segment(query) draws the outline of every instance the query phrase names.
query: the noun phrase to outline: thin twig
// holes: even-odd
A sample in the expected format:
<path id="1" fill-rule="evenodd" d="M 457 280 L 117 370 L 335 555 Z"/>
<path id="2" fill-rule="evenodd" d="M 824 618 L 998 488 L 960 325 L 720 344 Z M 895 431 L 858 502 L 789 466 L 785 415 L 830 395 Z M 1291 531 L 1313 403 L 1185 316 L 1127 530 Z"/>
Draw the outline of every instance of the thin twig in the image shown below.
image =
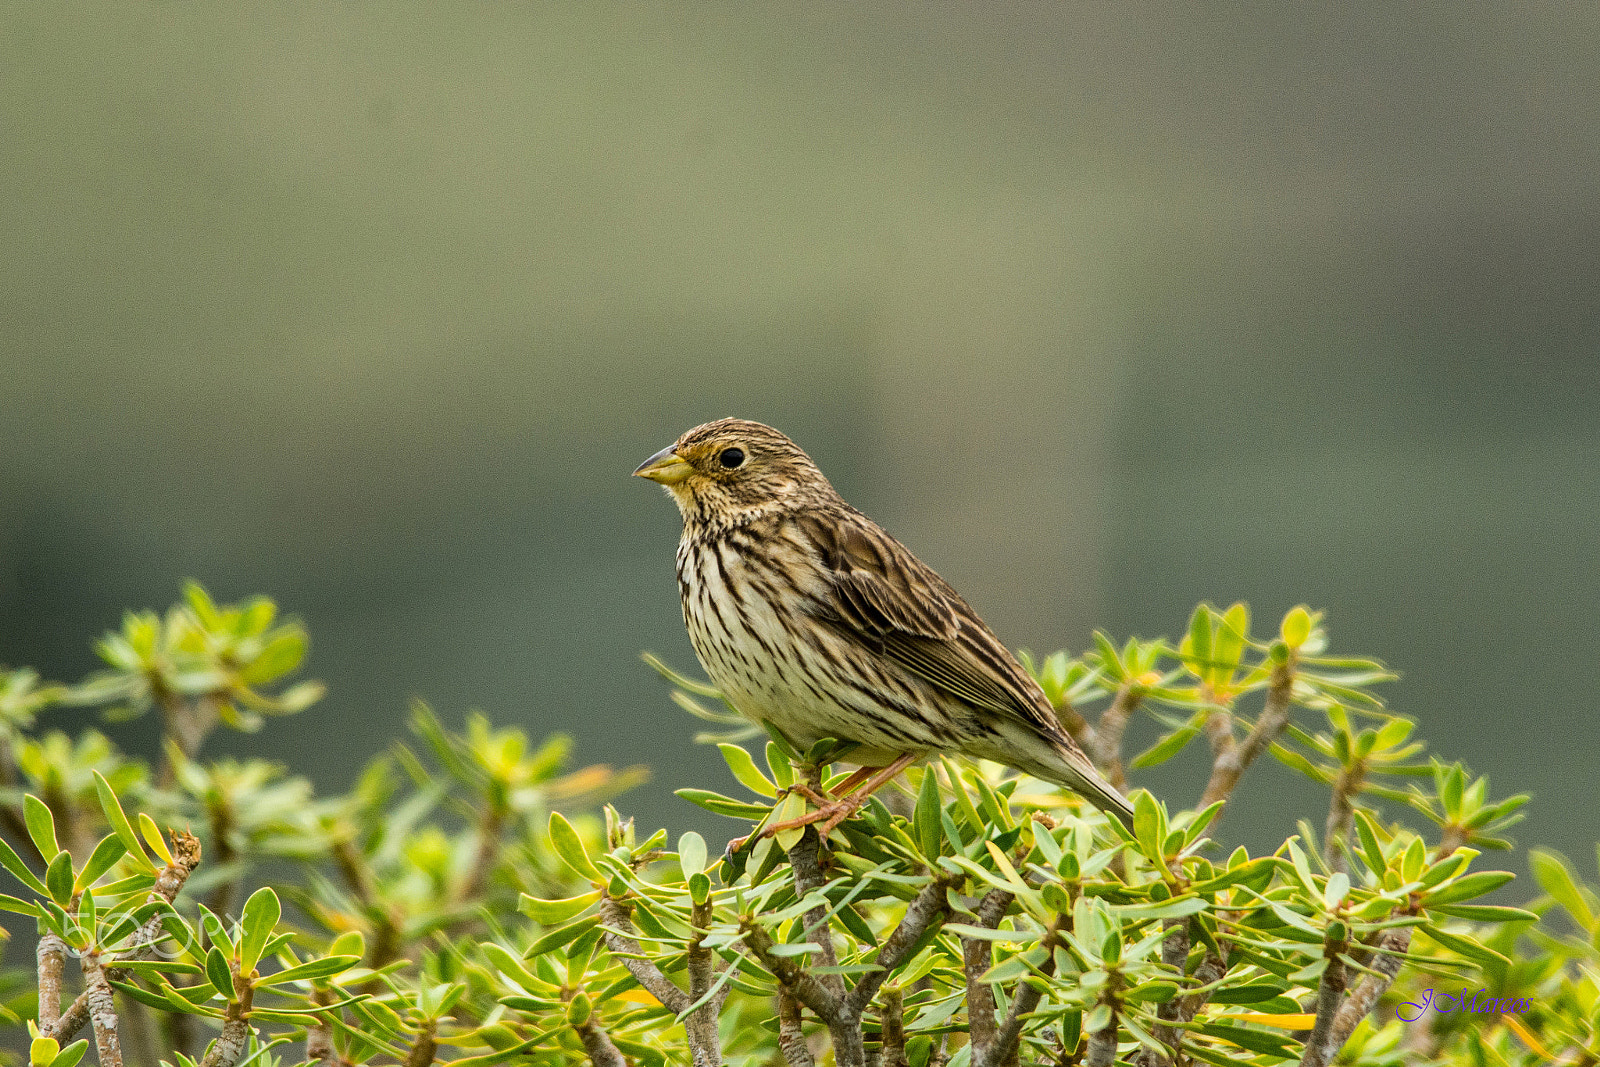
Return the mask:
<path id="1" fill-rule="evenodd" d="M 1120 1001 L 1116 994 L 1120 985 L 1120 976 L 1116 973 L 1111 973 L 1098 1002 L 1111 1008 L 1110 1020 L 1105 1028 L 1095 1031 L 1089 1035 L 1084 1063 L 1085 1067 L 1111 1067 L 1115 1060 L 1118 1046 Z"/>
<path id="2" fill-rule="evenodd" d="M 226 1006 L 221 1033 L 200 1062 L 199 1067 L 229 1067 L 238 1062 L 248 1043 L 251 1033 L 249 1018 L 253 999 L 253 986 L 250 980 L 243 978 L 233 969 L 234 997 Z"/>
<path id="3" fill-rule="evenodd" d="M 330 1067 L 334 1063 L 335 1053 L 331 1024 L 325 1015 L 319 1014 L 317 1023 L 308 1027 L 306 1055 L 309 1061 L 321 1067 Z M 313 989 L 311 999 L 313 1004 L 325 1007 L 333 1002 L 334 996 L 332 989 Z"/>
<path id="4" fill-rule="evenodd" d="M 1381 938 L 1378 947 L 1384 950 L 1374 953 L 1369 965 L 1377 974 L 1366 974 L 1339 1008 L 1322 1041 L 1307 1041 L 1300 1067 L 1328 1067 L 1363 1018 L 1371 1011 L 1398 973 L 1411 940 L 1412 927 L 1393 927 Z"/>
<path id="5" fill-rule="evenodd" d="M 118 1022 L 112 990 L 97 950 L 91 949 L 82 956 L 82 966 L 86 988 L 84 994 L 88 999 L 88 1010 L 92 1023 L 100 1067 L 122 1067 L 122 1058 L 117 1029 Z"/>
<path id="6" fill-rule="evenodd" d="M 859 1012 L 865 1008 L 892 972 L 902 965 L 933 923 L 944 918 L 948 911 L 947 892 L 950 886 L 960 880 L 939 871 L 919 892 L 909 905 L 899 924 L 884 942 L 875 959 L 881 969 L 861 976 L 856 985 L 847 995 L 847 1000 Z"/>
<path id="7" fill-rule="evenodd" d="M 802 899 L 826 883 L 818 858 L 821 843 L 814 827 L 808 825 L 788 855 L 794 879 L 796 896 Z M 826 967 L 837 967 L 838 961 L 825 904 L 806 911 L 805 920 L 809 941 L 818 946 L 817 962 Z M 836 998 L 842 997 L 845 991 L 842 976 L 835 974 L 823 976 L 823 983 Z"/>
<path id="8" fill-rule="evenodd" d="M 835 1061 L 839 1067 L 865 1067 L 865 1054 L 861 1024 L 861 1015 L 834 995 L 817 976 L 790 959 L 773 955 L 770 935 L 759 926 L 749 923 L 744 926 L 745 942 L 759 962 L 776 976 L 781 984 L 802 1004 L 813 1012 L 828 1028 L 833 1042 Z"/>
<path id="9" fill-rule="evenodd" d="M 61 1013 L 62 980 L 64 968 L 65 943 L 57 934 L 47 931 L 40 937 L 36 952 L 38 968 L 39 993 L 38 1026 L 41 1032 L 47 1033 L 58 1023 Z"/>
<path id="10" fill-rule="evenodd" d="M 219 790 L 214 802 L 206 805 L 215 855 L 214 860 L 220 866 L 226 866 L 238 857 L 231 842 L 234 820 L 227 795 Z M 239 888 L 239 877 L 225 879 L 218 883 L 213 890 L 207 906 L 218 916 L 228 914 Z"/>
<path id="11" fill-rule="evenodd" d="M 1097 751 L 1098 744 L 1095 729 L 1070 701 L 1064 698 L 1061 702 L 1053 706 L 1058 719 L 1062 726 L 1085 753 L 1093 753 Z"/>
<path id="12" fill-rule="evenodd" d="M 780 985 L 777 993 L 779 1029 L 778 1040 L 780 1050 L 790 1067 L 815 1067 L 815 1060 L 804 1037 L 799 1003 L 787 988 Z"/>
<path id="13" fill-rule="evenodd" d="M 1041 998 L 1041 991 L 1030 983 L 1020 983 L 1005 1018 L 1000 1025 L 990 1050 L 980 1060 L 978 1055 L 973 1056 L 975 1067 L 999 1067 L 1016 1064 L 1019 1056 L 1020 1036 L 1024 1017 L 1036 1009 Z M 1056 964 L 1054 950 L 1059 941 L 1058 935 L 1069 917 L 1059 915 L 1052 921 L 1038 945 L 1047 950 L 1048 955 L 1039 968 L 1042 975 L 1049 977 L 1054 974 Z"/>
<path id="14" fill-rule="evenodd" d="M 608 950 L 619 959 L 638 982 L 667 1009 L 675 1014 L 680 1014 L 693 1003 L 683 991 L 662 973 L 655 963 L 643 958 L 640 944 L 630 935 L 633 931 L 629 905 L 606 895 L 601 898 L 600 917 Z"/>
<path id="15" fill-rule="evenodd" d="M 498 856 L 500 837 L 506 813 L 499 805 L 490 804 L 478 829 L 478 838 L 473 860 L 468 876 L 458 889 L 455 895 L 457 902 L 471 901 L 485 884 Z"/>
<path id="16" fill-rule="evenodd" d="M 1092 751 L 1096 764 L 1109 782 L 1119 790 L 1125 792 L 1127 785 L 1125 770 L 1121 758 L 1121 747 L 1126 725 L 1142 700 L 1142 693 L 1130 679 L 1120 686 L 1111 704 L 1102 714 L 1095 732 L 1095 747 Z"/>
<path id="17" fill-rule="evenodd" d="M 1204 986 L 1217 982 L 1227 973 L 1227 958 L 1208 949 L 1197 968 L 1194 976 L 1196 984 Z M 1181 1021 L 1187 1022 L 1192 1020 L 1209 1001 L 1210 992 L 1193 994 L 1183 997 L 1178 1016 Z M 1229 946 L 1218 938 L 1225 952 L 1229 951 Z"/>
<path id="18" fill-rule="evenodd" d="M 627 1067 L 627 1061 L 613 1043 L 606 1032 L 592 1016 L 582 1024 L 574 1027 L 578 1036 L 595 1067 Z"/>
<path id="19" fill-rule="evenodd" d="M 881 1048 L 879 1060 L 881 1067 L 908 1067 L 906 1058 L 902 992 L 898 986 L 891 985 L 883 989 L 880 1017 L 881 1027 Z"/>
<path id="20" fill-rule="evenodd" d="M 833 1042 L 836 1064 L 840 1067 L 865 1067 L 865 1054 L 861 1024 L 862 1011 L 846 1000 L 843 978 L 837 974 L 827 974 L 820 977 L 821 984 L 829 993 L 834 1006 L 832 1019 L 826 1019 Z M 823 844 L 814 826 L 808 825 L 800 839 L 788 853 L 797 896 L 802 898 L 826 884 L 818 857 Z M 805 919 L 809 940 L 818 947 L 817 962 L 824 967 L 836 967 L 838 962 L 826 906 L 820 905 L 806 912 Z M 813 982 L 819 979 L 807 974 Z"/>
<path id="21" fill-rule="evenodd" d="M 1279 736 L 1289 720 L 1293 684 L 1295 676 L 1295 662 L 1292 652 L 1289 661 L 1274 667 L 1263 710 L 1243 742 L 1234 742 L 1231 725 L 1231 713 L 1219 707 L 1207 720 L 1207 730 L 1211 737 L 1215 756 L 1212 772 L 1199 805 L 1202 809 L 1220 800 L 1227 800 L 1244 772 Z M 1212 727 L 1213 719 L 1220 724 Z"/>
<path id="22" fill-rule="evenodd" d="M 412 1044 L 406 1060 L 406 1067 L 431 1067 L 437 1050 L 436 1035 L 437 1021 L 432 1019 L 425 1021 Z"/>
<path id="23" fill-rule="evenodd" d="M 690 985 L 689 1000 L 700 1005 L 685 1020 L 686 1035 L 695 1067 L 720 1067 L 722 1061 L 718 1028 L 719 1001 L 715 998 L 701 1003 L 714 985 L 713 951 L 703 945 L 704 932 L 711 926 L 713 911 L 709 898 L 705 903 L 693 904 L 691 920 L 696 933 L 688 948 L 687 963 Z"/>
<path id="24" fill-rule="evenodd" d="M 1312 1050 L 1322 1048 L 1327 1042 L 1338 1014 L 1347 984 L 1347 971 L 1338 951 L 1344 947 L 1343 943 L 1330 944 L 1325 955 L 1327 965 L 1319 979 L 1314 1026 L 1305 1046 L 1307 1058 L 1312 1055 Z M 1336 1052 L 1339 1046 L 1334 1046 L 1331 1052 Z"/>
<path id="25" fill-rule="evenodd" d="M 1359 793 L 1365 777 L 1366 767 L 1364 761 L 1358 761 L 1353 764 L 1342 768 L 1335 782 L 1330 799 L 1329 810 L 1325 825 L 1324 858 L 1331 872 L 1347 872 L 1347 856 L 1342 844 L 1349 838 L 1353 821 L 1353 797 Z"/>
<path id="26" fill-rule="evenodd" d="M 1188 918 L 1166 919 L 1163 924 L 1168 933 L 1162 944 L 1162 963 L 1180 978 L 1185 972 L 1190 946 Z M 1172 1050 L 1171 1063 L 1177 1063 L 1182 1030 L 1174 1024 L 1180 1020 L 1181 1005 L 1178 998 L 1174 997 L 1158 1005 L 1157 1012 L 1158 1024 L 1152 1032 L 1152 1036 Z"/>
<path id="27" fill-rule="evenodd" d="M 962 937 L 963 969 L 966 982 L 969 1032 L 974 1062 L 987 1058 L 998 1037 L 998 1025 L 995 1018 L 996 1004 L 991 986 L 980 979 L 993 965 L 993 942 L 985 939 Z M 976 910 L 977 925 L 992 929 L 996 928 L 1015 897 L 1009 892 L 996 888 L 989 891 L 981 900 Z"/>
<path id="28" fill-rule="evenodd" d="M 744 941 L 758 961 L 802 1004 L 813 1012 L 831 1031 L 841 1020 L 839 1002 L 818 978 L 789 958 L 772 955 L 773 941 L 767 931 L 751 922 L 743 926 Z"/>

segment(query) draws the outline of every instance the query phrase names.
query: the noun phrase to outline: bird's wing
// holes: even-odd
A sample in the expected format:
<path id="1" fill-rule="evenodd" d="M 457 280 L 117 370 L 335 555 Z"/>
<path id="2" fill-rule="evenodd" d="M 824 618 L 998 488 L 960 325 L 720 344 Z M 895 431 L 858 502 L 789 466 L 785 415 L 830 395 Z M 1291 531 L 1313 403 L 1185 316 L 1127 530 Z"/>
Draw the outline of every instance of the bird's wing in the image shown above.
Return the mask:
<path id="1" fill-rule="evenodd" d="M 804 514 L 795 520 L 817 549 L 831 582 L 815 610 L 817 615 L 928 682 L 972 706 L 1015 718 L 1049 736 L 1061 736 L 1060 728 L 1037 686 L 1005 647 L 952 588 L 897 541 L 859 513 Z"/>

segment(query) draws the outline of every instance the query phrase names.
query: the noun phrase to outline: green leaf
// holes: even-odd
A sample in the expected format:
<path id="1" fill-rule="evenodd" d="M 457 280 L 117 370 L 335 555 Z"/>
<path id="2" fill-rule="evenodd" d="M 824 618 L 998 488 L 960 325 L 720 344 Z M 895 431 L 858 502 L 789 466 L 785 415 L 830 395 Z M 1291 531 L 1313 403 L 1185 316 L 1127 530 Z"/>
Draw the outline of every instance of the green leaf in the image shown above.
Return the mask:
<path id="1" fill-rule="evenodd" d="M 1280 634 L 1285 643 L 1292 649 L 1298 649 L 1304 645 L 1309 637 L 1313 626 L 1313 617 L 1306 605 L 1298 605 L 1287 613 L 1282 622 L 1280 629 Z"/>
<path id="2" fill-rule="evenodd" d="M 41 910 L 37 904 L 4 894 L 0 894 L 0 910 L 38 917 Z"/>
<path id="3" fill-rule="evenodd" d="M 334 976 L 360 964 L 362 957 L 349 955 L 332 955 L 308 961 L 256 980 L 254 984 L 257 988 L 274 986 L 294 981 L 305 981 Z"/>
<path id="4" fill-rule="evenodd" d="M 0 837 L 0 863 L 21 882 L 41 897 L 45 897 L 49 895 L 44 883 L 30 871 L 13 849 Z"/>
<path id="5" fill-rule="evenodd" d="M 88 1039 L 80 1039 L 60 1051 L 51 1062 L 51 1067 L 75 1067 L 83 1059 L 88 1047 Z"/>
<path id="6" fill-rule="evenodd" d="M 239 969 L 241 974 L 247 976 L 253 972 L 261 956 L 261 951 L 272 934 L 281 916 L 281 904 L 275 892 L 269 887 L 263 887 L 252 894 L 243 907 L 241 915 L 242 933 L 239 944 Z"/>
<path id="7" fill-rule="evenodd" d="M 49 1067 L 58 1055 L 60 1050 L 59 1042 L 52 1038 L 40 1036 L 34 1038 L 30 1044 L 29 1057 L 30 1067 Z"/>
<path id="8" fill-rule="evenodd" d="M 1206 678 L 1212 656 L 1212 612 L 1208 604 L 1198 605 L 1191 617 L 1188 632 L 1188 638 L 1191 668 L 1196 675 Z"/>
<path id="9" fill-rule="evenodd" d="M 1426 905 L 1428 911 L 1479 922 L 1537 921 L 1538 917 L 1535 913 L 1519 908 L 1505 906 L 1460 904 L 1436 905 L 1430 902 Z"/>
<path id="10" fill-rule="evenodd" d="M 1377 828 L 1371 817 L 1365 810 L 1357 809 L 1354 813 L 1358 833 L 1362 846 L 1364 860 L 1371 871 L 1380 877 L 1387 869 L 1387 862 L 1380 844 Z"/>
<path id="11" fill-rule="evenodd" d="M 1569 860 L 1550 849 L 1534 848 L 1529 853 L 1530 866 L 1535 879 L 1543 890 L 1571 915 L 1584 930 L 1594 930 L 1596 919 L 1588 901 L 1572 875 Z"/>
<path id="12" fill-rule="evenodd" d="M 170 866 L 174 861 L 166 842 L 153 820 L 146 813 L 140 812 L 138 818 L 140 831 L 146 841 L 159 859 L 165 864 Z"/>
<path id="13" fill-rule="evenodd" d="M 1483 871 L 1466 875 L 1427 896 L 1425 903 L 1430 909 L 1442 905 L 1451 904 L 1485 895 L 1514 880 L 1515 875 L 1505 871 Z"/>
<path id="14" fill-rule="evenodd" d="M 681 836 L 678 845 L 678 850 L 681 869 L 685 880 L 704 871 L 707 857 L 707 847 L 703 838 L 697 832 L 689 831 Z"/>
<path id="15" fill-rule="evenodd" d="M 547 985 L 527 970 L 522 961 L 502 946 L 493 942 L 484 942 L 481 946 L 481 952 L 493 966 L 523 988 L 531 992 L 540 990 Z"/>
<path id="16" fill-rule="evenodd" d="M 960 769 L 950 757 L 941 755 L 940 760 L 951 786 L 953 796 L 963 817 L 976 835 L 981 835 L 985 824 L 980 817 L 962 778 Z"/>
<path id="17" fill-rule="evenodd" d="M 921 788 L 913 814 L 913 827 L 918 845 L 924 855 L 930 858 L 937 858 L 940 854 L 940 845 L 942 830 L 939 817 L 942 810 L 941 797 L 936 776 L 930 768 L 924 768 Z"/>
<path id="18" fill-rule="evenodd" d="M 1222 1005 L 1235 1005 L 1254 1004 L 1269 1000 L 1283 993 L 1285 989 L 1284 985 L 1265 982 L 1257 982 L 1229 988 L 1221 988 L 1213 991 L 1209 997 L 1209 1002 Z"/>
<path id="19" fill-rule="evenodd" d="M 518 911 L 542 925 L 559 924 L 579 914 L 597 902 L 601 895 L 599 889 L 579 896 L 556 900 L 541 900 L 524 893 L 519 896 Z"/>
<path id="20" fill-rule="evenodd" d="M 1164 736 L 1153 745 L 1134 757 L 1130 765 L 1134 770 L 1160 765 L 1173 757 L 1200 733 L 1200 729 L 1205 713 L 1200 711 L 1191 716 L 1184 726 Z"/>
<path id="21" fill-rule="evenodd" d="M 791 760 L 792 752 L 786 744 L 774 739 L 767 742 L 764 751 L 766 761 L 772 775 L 772 779 L 780 789 L 786 789 L 794 785 L 794 772 Z"/>
<path id="22" fill-rule="evenodd" d="M 127 852 L 123 842 L 114 834 L 109 834 L 98 843 L 75 880 L 74 889 L 79 892 L 91 886 L 111 868 Z"/>
<path id="23" fill-rule="evenodd" d="M 236 999 L 232 976 L 227 959 L 217 945 L 212 945 L 207 954 L 205 961 L 206 976 L 211 985 L 223 998 L 230 1001 Z"/>
<path id="24" fill-rule="evenodd" d="M 754 793 L 769 798 L 777 798 L 777 787 L 760 772 L 747 750 L 740 746 L 726 743 L 722 743 L 717 746 L 734 777 Z"/>
<path id="25" fill-rule="evenodd" d="M 947 923 L 941 928 L 945 931 L 953 932 L 964 938 L 1003 942 L 1022 943 L 1032 943 L 1038 941 L 1038 934 L 1024 930 L 1002 930 L 960 923 Z"/>
<path id="26" fill-rule="evenodd" d="M 565 926 L 549 931 L 531 946 L 523 956 L 532 959 L 558 948 L 564 947 L 594 928 L 599 922 L 597 915 L 579 919 Z"/>
<path id="27" fill-rule="evenodd" d="M 63 908 L 68 908 L 74 893 L 74 882 L 71 855 L 61 850 L 50 863 L 46 873 L 45 882 L 50 898 Z"/>
<path id="28" fill-rule="evenodd" d="M 156 868 L 145 853 L 111 786 L 100 772 L 92 771 L 102 808 L 110 826 L 125 846 L 127 854 L 138 869 L 144 873 L 156 873 Z"/>
<path id="29" fill-rule="evenodd" d="M 1288 1037 L 1280 1037 L 1263 1030 L 1249 1029 L 1243 1026 L 1214 1023 L 1208 1023 L 1197 1027 L 1201 1033 L 1227 1041 L 1251 1052 L 1273 1055 L 1289 1058 L 1293 1056 L 1293 1048 Z"/>
<path id="30" fill-rule="evenodd" d="M 675 790 L 675 795 L 714 813 L 734 818 L 747 819 L 760 819 L 766 816 L 770 810 L 766 807 L 743 802 L 706 790 L 689 788 Z"/>
<path id="31" fill-rule="evenodd" d="M 598 882 L 603 880 L 599 872 L 590 859 L 579 835 L 566 818 L 560 812 L 551 812 L 547 831 L 557 858 L 575 874 L 587 881 Z"/>
<path id="32" fill-rule="evenodd" d="M 307 634 L 297 627 L 282 629 L 268 641 L 258 656 L 247 664 L 239 673 L 240 680 L 247 685 L 253 686 L 269 682 L 289 673 L 298 667 L 304 659 L 308 646 Z"/>
<path id="33" fill-rule="evenodd" d="M 1425 923 L 1420 928 L 1427 936 L 1442 946 L 1468 959 L 1480 964 L 1511 966 L 1511 960 L 1499 952 L 1466 937 L 1449 933 L 1430 923 Z"/>
<path id="34" fill-rule="evenodd" d="M 703 872 L 696 872 L 687 879 L 688 887 L 692 901 L 696 904 L 704 904 L 710 898 L 711 888 L 709 877 Z"/>
<path id="35" fill-rule="evenodd" d="M 1249 631 L 1249 609 L 1244 603 L 1236 603 L 1221 615 L 1221 625 L 1218 630 L 1215 644 L 1214 657 L 1217 663 L 1218 680 L 1226 680 L 1238 666 Z"/>
<path id="36" fill-rule="evenodd" d="M 24 799 L 24 817 L 29 836 L 47 863 L 61 851 L 57 841 L 52 812 L 44 802 L 32 794 L 25 794 Z"/>
<path id="37" fill-rule="evenodd" d="M 1401 867 L 1401 876 L 1404 882 L 1409 883 L 1419 881 L 1425 869 L 1427 860 L 1425 846 L 1420 838 L 1414 838 L 1404 854 Z"/>

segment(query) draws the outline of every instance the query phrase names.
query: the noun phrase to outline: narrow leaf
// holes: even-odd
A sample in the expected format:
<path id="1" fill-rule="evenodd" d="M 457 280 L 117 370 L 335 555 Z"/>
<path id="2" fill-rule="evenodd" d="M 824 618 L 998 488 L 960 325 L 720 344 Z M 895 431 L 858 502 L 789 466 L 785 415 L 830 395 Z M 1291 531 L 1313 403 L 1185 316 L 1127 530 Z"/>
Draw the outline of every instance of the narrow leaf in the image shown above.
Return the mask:
<path id="1" fill-rule="evenodd" d="M 47 863 L 55 857 L 60 850 L 57 840 L 52 812 L 44 802 L 32 794 L 25 794 L 24 799 L 24 817 L 29 836 Z"/>

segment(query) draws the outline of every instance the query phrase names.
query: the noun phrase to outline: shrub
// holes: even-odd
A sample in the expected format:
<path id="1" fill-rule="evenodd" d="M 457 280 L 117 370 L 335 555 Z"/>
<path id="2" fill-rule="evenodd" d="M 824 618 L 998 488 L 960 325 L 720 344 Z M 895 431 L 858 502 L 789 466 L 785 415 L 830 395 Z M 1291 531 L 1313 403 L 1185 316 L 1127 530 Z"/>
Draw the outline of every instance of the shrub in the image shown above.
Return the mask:
<path id="1" fill-rule="evenodd" d="M 697 833 L 644 835 L 605 801 L 642 779 L 642 770 L 567 769 L 570 744 L 558 735 L 540 745 L 475 715 L 456 733 L 420 704 L 410 723 L 418 741 L 376 757 L 347 794 L 323 797 L 277 764 L 201 757 L 205 737 L 218 725 L 247 730 L 316 704 L 317 683 L 283 684 L 305 657 L 306 633 L 263 598 L 223 608 L 194 585 L 166 616 L 131 615 L 97 646 L 109 669 L 74 686 L 47 685 L 27 669 L 0 673 L 0 858 L 21 889 L 0 905 L 38 923 L 37 967 L 0 974 L 7 1018 L 30 1029 L 33 1067 L 74 1067 L 93 1038 L 101 1065 L 236 1067 L 288 1063 L 627 1064 L 1021 1064 L 1596 1063 L 1600 901 L 1559 855 L 1535 850 L 1530 863 L 1545 894 L 1526 910 L 1481 902 L 1513 875 L 1475 867 L 1483 850 L 1501 849 L 1526 797 L 1496 798 L 1463 767 L 1425 759 L 1411 720 L 1387 710 L 1372 689 L 1393 677 L 1372 661 L 1329 657 L 1319 616 L 1296 607 L 1268 639 L 1252 635 L 1247 609 L 1198 607 L 1181 642 L 1096 639 L 1089 652 L 1030 663 L 1065 725 L 1119 786 L 1130 771 L 1206 749 L 1210 780 L 1195 806 L 1168 805 L 1139 789 L 1131 832 L 1060 791 L 997 766 L 941 757 L 911 771 L 823 841 L 809 824 L 763 834 L 764 825 L 804 818 L 849 750 L 829 741 L 801 753 L 783 736 L 746 749 L 753 732 L 706 687 L 661 666 L 679 705 L 708 720 L 744 800 L 697 788 L 680 795 L 739 824 L 747 839 L 719 857 Z M 1267 856 L 1216 844 L 1229 801 L 1253 762 L 1266 752 L 1329 788 L 1330 805 L 1320 834 L 1308 823 Z M 69 703 L 106 705 L 113 720 L 157 710 L 164 724 L 163 761 L 154 776 L 96 731 L 37 733 L 40 714 Z M 1123 766 L 1122 733 L 1134 714 L 1159 720 L 1160 740 Z M 1378 813 L 1378 799 L 1422 829 Z"/>

